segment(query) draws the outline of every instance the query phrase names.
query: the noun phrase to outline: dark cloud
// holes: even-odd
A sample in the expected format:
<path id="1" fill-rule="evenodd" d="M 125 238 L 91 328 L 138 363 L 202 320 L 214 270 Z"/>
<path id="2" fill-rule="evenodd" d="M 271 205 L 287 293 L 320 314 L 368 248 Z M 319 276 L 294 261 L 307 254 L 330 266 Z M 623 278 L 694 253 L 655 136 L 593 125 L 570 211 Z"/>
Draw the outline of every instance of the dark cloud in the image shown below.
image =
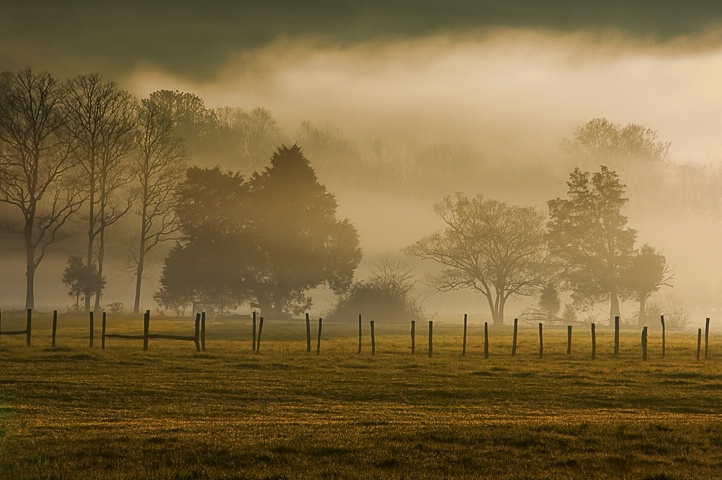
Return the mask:
<path id="1" fill-rule="evenodd" d="M 142 65 L 154 65 L 170 73 L 198 80 L 209 80 L 231 55 L 269 45 L 279 39 L 312 38 L 337 46 L 350 46 L 360 42 L 406 39 L 449 33 L 462 34 L 482 29 L 502 27 L 544 29 L 568 32 L 578 30 L 613 30 L 651 42 L 665 42 L 700 33 L 718 26 L 722 20 L 722 4 L 716 2 L 634 1 L 581 2 L 576 0 L 541 1 L 383 0 L 333 0 L 313 1 L 279 0 L 227 2 L 223 1 L 149 1 L 5 0 L 0 7 L 0 67 L 11 70 L 30 66 L 54 71 L 61 75 L 71 75 L 84 71 L 98 71 L 115 77 Z"/>

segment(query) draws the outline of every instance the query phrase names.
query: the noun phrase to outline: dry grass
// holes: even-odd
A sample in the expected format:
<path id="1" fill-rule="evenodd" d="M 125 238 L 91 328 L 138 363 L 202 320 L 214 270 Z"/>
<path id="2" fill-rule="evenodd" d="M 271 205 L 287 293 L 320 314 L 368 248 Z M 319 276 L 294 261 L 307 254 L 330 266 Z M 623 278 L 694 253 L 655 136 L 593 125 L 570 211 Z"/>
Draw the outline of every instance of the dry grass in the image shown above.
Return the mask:
<path id="1" fill-rule="evenodd" d="M 144 353 L 141 340 L 108 339 L 106 350 L 100 350 L 99 320 L 94 350 L 89 349 L 86 320 L 61 317 L 56 349 L 50 349 L 50 319 L 36 318 L 32 348 L 24 347 L 24 337 L 0 338 L 0 479 L 241 479 L 390 478 L 599 479 L 604 478 L 685 479 L 722 478 L 722 337 L 712 337 L 709 360 L 695 361 L 696 335 L 690 332 L 667 335 L 667 357 L 660 358 L 659 333 L 650 332 L 650 361 L 642 363 L 638 331 L 623 332 L 621 356 L 612 358 L 613 333 L 600 328 L 597 361 L 589 359 L 589 332 L 577 329 L 573 354 L 566 356 L 566 329 L 546 331 L 544 359 L 538 360 L 537 329 L 521 329 L 518 356 L 511 358 L 511 327 L 491 328 L 490 359 L 482 358 L 482 326 L 472 324 L 467 355 L 462 357 L 459 325 L 435 325 L 434 358 L 426 356 L 427 328 L 418 328 L 417 355 L 411 357 L 407 327 L 377 326 L 377 355 L 372 357 L 366 324 L 363 354 L 356 355 L 356 325 L 325 324 L 320 356 L 314 353 L 305 354 L 305 324 L 266 322 L 260 354 L 251 353 L 249 321 L 208 322 L 207 352 L 196 354 L 192 342 L 154 341 Z M 152 332 L 191 334 L 192 321 L 152 320 Z M 141 319 L 111 319 L 108 332 L 141 333 Z M 23 319 L 3 316 L 3 330 L 21 326 Z"/>

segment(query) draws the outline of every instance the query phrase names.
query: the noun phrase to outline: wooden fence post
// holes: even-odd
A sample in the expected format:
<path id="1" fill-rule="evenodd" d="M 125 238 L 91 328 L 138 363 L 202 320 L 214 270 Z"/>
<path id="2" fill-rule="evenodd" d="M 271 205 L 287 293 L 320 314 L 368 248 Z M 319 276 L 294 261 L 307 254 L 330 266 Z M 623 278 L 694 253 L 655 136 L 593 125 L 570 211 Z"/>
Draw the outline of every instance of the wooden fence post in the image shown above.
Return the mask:
<path id="1" fill-rule="evenodd" d="M 204 310 L 202 313 L 201 311 L 201 349 L 204 353 L 206 350 L 206 314 Z"/>
<path id="2" fill-rule="evenodd" d="M 376 352 L 375 335 L 374 321 L 372 319 L 370 322 L 371 340 L 372 352 L 372 356 L 374 356 Z"/>
<path id="3" fill-rule="evenodd" d="M 200 313 L 196 313 L 195 324 L 194 338 L 194 342 L 196 347 L 196 352 L 200 352 L 201 351 L 200 342 L 200 321 L 201 317 Z"/>
<path id="4" fill-rule="evenodd" d="M 101 349 L 103 350 L 105 349 L 105 345 L 106 325 L 106 313 L 104 310 L 102 313 L 102 319 L 101 340 Z"/>
<path id="5" fill-rule="evenodd" d="M 591 330 L 592 350 L 592 359 L 594 360 L 596 357 L 596 327 L 595 323 L 591 323 Z"/>
<path id="6" fill-rule="evenodd" d="M 357 353 L 360 354 L 362 350 L 362 314 L 359 314 L 358 319 L 358 348 Z"/>
<path id="7" fill-rule="evenodd" d="M 26 330 L 26 342 L 27 346 L 31 346 L 31 342 L 32 320 L 32 309 L 27 309 Z"/>
<path id="8" fill-rule="evenodd" d="M 484 356 L 485 358 L 489 358 L 489 335 L 488 322 L 484 322 Z"/>
<path id="9" fill-rule="evenodd" d="M 463 333 L 463 342 L 462 355 L 466 355 L 467 337 L 467 314 L 464 314 Z"/>
<path id="10" fill-rule="evenodd" d="M 660 317 L 662 332 L 662 350 L 661 355 L 663 359 L 665 357 L 666 343 L 666 331 L 665 324 L 664 315 L 661 315 Z"/>
<path id="11" fill-rule="evenodd" d="M 411 324 L 411 354 L 414 355 L 415 353 L 415 341 L 416 325 L 416 321 L 412 319 Z"/>
<path id="12" fill-rule="evenodd" d="M 614 326 L 615 330 L 614 337 L 614 356 L 618 356 L 619 352 L 620 326 L 620 317 L 619 316 L 615 316 L 614 321 Z"/>
<path id="13" fill-rule="evenodd" d="M 428 352 L 429 357 L 433 357 L 433 321 L 429 321 L 429 327 L 428 325 L 429 330 L 428 339 L 429 339 Z"/>
<path id="14" fill-rule="evenodd" d="M 311 352 L 311 331 L 310 316 L 308 312 L 307 311 L 305 315 L 306 323 L 306 333 L 307 347 L 306 352 L 309 353 Z"/>
<path id="15" fill-rule="evenodd" d="M 53 313 L 52 335 L 52 347 L 56 347 L 56 337 L 57 327 L 58 315 L 57 310 L 54 310 Z"/>
<path id="16" fill-rule="evenodd" d="M 322 326 L 323 322 L 321 317 L 319 317 L 318 327 L 317 342 L 317 355 L 320 355 L 321 342 L 322 334 Z"/>
<path id="17" fill-rule="evenodd" d="M 261 342 L 262 332 L 264 322 L 264 318 L 262 315 L 259 320 L 258 331 L 258 336 L 256 342 L 256 348 L 255 353 L 258 354 L 260 353 L 260 346 Z"/>
<path id="18" fill-rule="evenodd" d="M 143 350 L 147 351 L 149 347 L 149 334 L 150 314 L 150 310 L 146 310 L 146 311 L 144 315 L 144 332 L 143 336 L 144 341 Z"/>
<path id="19" fill-rule="evenodd" d="M 252 352 L 256 352 L 257 348 L 257 312 L 254 310 L 252 313 Z"/>
<path id="20" fill-rule="evenodd" d="M 642 331 L 641 341 L 642 349 L 642 357 L 643 361 L 647 361 L 648 356 L 647 355 L 647 342 L 648 328 L 649 327 L 645 326 Z"/>
<path id="21" fill-rule="evenodd" d="M 567 355 L 570 355 L 572 350 L 572 325 L 568 325 L 567 330 Z"/>
<path id="22" fill-rule="evenodd" d="M 700 360 L 701 347 L 702 329 L 700 327 L 698 330 L 698 335 L 697 350 L 696 359 L 699 360 Z"/>
<path id="23" fill-rule="evenodd" d="M 708 357 L 709 338 L 709 334 L 710 318 L 706 318 L 705 327 L 705 341 L 704 358 L 707 359 Z"/>
<path id="24" fill-rule="evenodd" d="M 539 357 L 542 358 L 543 356 L 543 352 L 544 348 L 543 343 L 543 323 L 539 321 Z"/>
<path id="25" fill-rule="evenodd" d="M 518 318 L 514 318 L 513 331 L 512 352 L 512 356 L 516 356 L 517 344 L 518 323 Z"/>
<path id="26" fill-rule="evenodd" d="M 89 348 L 93 348 L 94 338 L 94 312 L 90 310 L 89 315 Z"/>

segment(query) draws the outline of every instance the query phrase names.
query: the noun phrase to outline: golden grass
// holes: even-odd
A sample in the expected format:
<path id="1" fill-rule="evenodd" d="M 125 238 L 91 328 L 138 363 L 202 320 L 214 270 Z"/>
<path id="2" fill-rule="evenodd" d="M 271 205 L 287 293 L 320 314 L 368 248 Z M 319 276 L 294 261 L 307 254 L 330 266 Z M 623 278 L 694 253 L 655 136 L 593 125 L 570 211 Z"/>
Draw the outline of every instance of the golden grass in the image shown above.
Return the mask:
<path id="1" fill-rule="evenodd" d="M 661 358 L 659 332 L 650 331 L 649 362 L 642 362 L 637 329 L 623 331 L 621 356 L 612 357 L 613 332 L 599 327 L 597 360 L 591 360 L 588 329 L 576 327 L 573 354 L 566 356 L 566 329 L 546 329 L 544 358 L 538 359 L 537 328 L 521 328 L 517 357 L 511 358 L 511 327 L 490 329 L 490 359 L 483 358 L 483 325 L 471 325 L 467 356 L 461 356 L 461 325 L 435 324 L 434 357 L 427 357 L 427 325 L 417 327 L 417 355 L 411 356 L 407 326 L 376 325 L 377 356 L 371 357 L 368 323 L 364 325 L 363 353 L 357 354 L 356 324 L 325 324 L 320 356 L 315 353 L 316 320 L 313 324 L 313 353 L 306 354 L 305 322 L 265 322 L 260 354 L 251 353 L 250 320 L 208 321 L 206 353 L 195 353 L 193 342 L 151 341 L 149 352 L 142 351 L 142 340 L 108 339 L 105 350 L 100 349 L 100 322 L 96 319 L 95 349 L 88 349 L 87 319 L 61 316 L 56 349 L 50 348 L 50 316 L 36 316 L 32 348 L 24 347 L 24 337 L 0 337 L 0 479 L 131 479 L 500 478 L 596 479 L 607 478 L 689 479 L 722 477 L 722 336 L 712 336 L 709 360 L 695 361 L 696 334 L 689 332 L 668 333 L 666 358 Z M 192 334 L 192 320 L 152 319 L 151 333 Z M 136 318 L 109 319 L 109 333 L 142 333 L 142 319 Z M 3 314 L 3 330 L 24 321 Z"/>

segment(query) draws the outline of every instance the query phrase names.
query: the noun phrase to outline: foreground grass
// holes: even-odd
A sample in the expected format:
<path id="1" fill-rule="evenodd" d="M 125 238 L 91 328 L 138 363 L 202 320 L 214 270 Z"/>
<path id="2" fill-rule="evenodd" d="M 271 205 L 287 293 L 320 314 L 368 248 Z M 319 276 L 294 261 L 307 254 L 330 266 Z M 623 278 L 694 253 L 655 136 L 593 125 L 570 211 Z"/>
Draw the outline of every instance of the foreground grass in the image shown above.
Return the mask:
<path id="1" fill-rule="evenodd" d="M 539 360 L 536 330 L 522 329 L 517 357 L 510 357 L 510 328 L 492 329 L 490 359 L 483 358 L 479 325 L 472 329 L 467 356 L 461 356 L 458 326 L 438 326 L 433 357 L 425 356 L 426 334 L 419 328 L 417 356 L 410 356 L 406 327 L 377 327 L 377 355 L 371 357 L 367 330 L 362 355 L 356 354 L 355 326 L 325 325 L 321 355 L 312 354 L 305 353 L 305 326 L 266 324 L 260 354 L 251 354 L 248 323 L 225 324 L 209 322 L 206 353 L 195 353 L 192 343 L 157 341 L 144 353 L 139 340 L 109 340 L 106 350 L 88 349 L 86 323 L 80 319 L 64 322 L 55 350 L 49 347 L 47 324 L 38 322 L 33 347 L 27 348 L 20 339 L 0 339 L 0 479 L 142 479 L 489 478 L 593 479 L 610 478 L 689 479 L 722 477 L 722 358 L 712 349 L 709 360 L 695 361 L 696 334 L 670 334 L 666 358 L 659 358 L 659 338 L 650 335 L 650 361 L 642 363 L 637 331 L 624 333 L 622 355 L 611 357 L 611 331 L 599 331 L 598 359 L 590 360 L 587 332 L 579 333 L 572 356 L 566 356 L 566 330 L 550 330 L 545 336 L 545 357 Z M 184 333 L 190 324 L 155 320 L 151 330 Z M 115 332 L 138 329 L 136 318 L 113 322 Z"/>

